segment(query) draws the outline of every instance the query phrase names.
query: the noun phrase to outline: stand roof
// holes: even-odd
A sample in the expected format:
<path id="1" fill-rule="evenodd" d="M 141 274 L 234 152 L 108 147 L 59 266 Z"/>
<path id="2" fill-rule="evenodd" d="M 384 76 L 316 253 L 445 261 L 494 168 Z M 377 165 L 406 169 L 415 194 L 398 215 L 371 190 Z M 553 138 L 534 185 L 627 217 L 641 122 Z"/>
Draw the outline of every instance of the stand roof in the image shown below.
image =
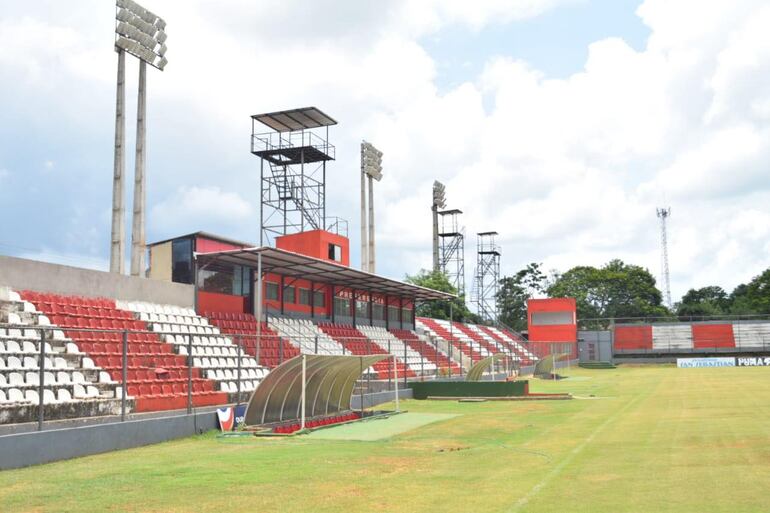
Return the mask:
<path id="1" fill-rule="evenodd" d="M 339 264 L 272 247 L 255 247 L 207 253 L 194 253 L 199 267 L 215 262 L 244 266 L 256 270 L 258 266 L 259 255 L 261 255 L 263 272 L 277 274 L 298 279 L 304 279 L 320 283 L 327 283 L 381 294 L 394 295 L 412 298 L 418 301 L 431 300 L 447 300 L 457 297 L 452 294 L 406 283 L 355 269 Z"/>

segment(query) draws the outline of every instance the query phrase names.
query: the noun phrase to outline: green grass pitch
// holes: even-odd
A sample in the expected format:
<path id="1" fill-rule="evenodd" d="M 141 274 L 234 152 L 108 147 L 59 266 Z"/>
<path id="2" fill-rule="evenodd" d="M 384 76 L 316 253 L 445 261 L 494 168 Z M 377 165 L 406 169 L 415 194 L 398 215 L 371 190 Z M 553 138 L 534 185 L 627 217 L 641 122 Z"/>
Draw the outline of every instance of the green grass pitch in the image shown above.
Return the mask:
<path id="1" fill-rule="evenodd" d="M 314 437 L 224 440 L 212 433 L 163 444 L 0 473 L 0 510 L 4 512 L 213 512 L 232 511 L 265 512 L 352 512 L 369 511 L 438 512 L 725 512 L 770 512 L 770 368 L 677 369 L 668 365 L 598 370 L 571 369 L 568 379 L 558 382 L 532 381 L 532 392 L 568 391 L 581 398 L 570 401 L 464 403 L 404 401 L 401 409 L 434 415 L 434 421 L 412 429 L 395 429 L 391 437 L 372 436 L 357 440 Z"/>

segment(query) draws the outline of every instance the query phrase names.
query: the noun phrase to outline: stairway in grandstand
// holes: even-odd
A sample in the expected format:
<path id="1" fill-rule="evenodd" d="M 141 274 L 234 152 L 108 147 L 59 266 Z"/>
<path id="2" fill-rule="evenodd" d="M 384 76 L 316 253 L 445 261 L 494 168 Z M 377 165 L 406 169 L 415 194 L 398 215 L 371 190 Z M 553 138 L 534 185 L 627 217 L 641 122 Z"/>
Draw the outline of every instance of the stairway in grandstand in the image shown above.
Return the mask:
<path id="1" fill-rule="evenodd" d="M 437 320 L 428 318 L 418 317 L 416 320 L 417 328 L 421 329 L 426 332 L 445 341 L 455 349 L 463 354 L 473 362 L 478 361 L 489 355 L 488 351 L 477 343 L 463 341 L 454 333 L 454 329 L 449 327 L 449 321 Z"/>
<path id="2" fill-rule="evenodd" d="M 429 342 L 424 335 L 418 335 L 411 331 L 400 329 L 391 329 L 390 332 L 414 350 L 420 354 L 428 361 L 440 372 L 446 374 L 460 374 L 460 368 L 458 364 L 450 360 L 448 356 L 435 345 Z"/>
<path id="3" fill-rule="evenodd" d="M 216 312 L 206 312 L 204 315 L 225 334 L 229 334 L 237 344 L 242 344 L 248 354 L 258 359 L 258 363 L 272 369 L 284 361 L 293 358 L 301 353 L 298 349 L 270 328 L 267 323 L 263 322 L 258 326 L 256 319 L 253 315 L 244 313 Z"/>
<path id="4" fill-rule="evenodd" d="M 276 332 L 287 339 L 299 349 L 301 353 L 306 354 L 335 355 L 341 355 L 346 354 L 343 346 L 328 335 L 309 319 L 298 319 L 275 317 L 271 317 L 269 323 L 271 328 Z"/>
<path id="5" fill-rule="evenodd" d="M 477 332 L 473 330 L 468 326 L 459 322 L 452 322 L 453 332 L 457 333 L 457 337 L 470 345 L 473 344 L 480 348 L 487 351 L 487 355 L 495 354 L 501 352 L 508 354 L 510 350 L 502 345 L 497 343 L 492 339 L 487 339 Z"/>
<path id="6" fill-rule="evenodd" d="M 377 344 L 372 342 L 357 329 L 351 326 L 327 323 L 319 324 L 320 329 L 344 346 L 348 353 L 356 355 L 381 354 L 388 354 Z M 394 370 L 392 359 L 378 362 L 373 367 L 380 379 L 396 378 L 396 372 L 399 377 L 414 377 L 417 375 L 410 369 L 396 356 L 396 367 Z"/>
<path id="7" fill-rule="evenodd" d="M 149 329 L 168 343 L 176 353 L 187 359 L 189 352 L 188 347 L 192 346 L 192 363 L 195 369 L 200 371 L 207 379 L 216 383 L 216 388 L 222 392 L 233 393 L 238 391 L 240 375 L 240 390 L 247 392 L 253 391 L 268 371 L 244 350 L 240 351 L 231 338 L 222 335 L 218 327 L 210 325 L 207 319 L 196 314 L 194 310 L 171 305 L 166 305 L 142 302 L 118 301 L 117 305 L 136 316 L 141 322 L 146 322 Z"/>
<path id="8" fill-rule="evenodd" d="M 395 355 L 407 364 L 408 368 L 416 374 L 434 374 L 436 370 L 436 364 L 430 361 L 426 361 L 421 355 L 419 351 L 415 350 L 392 333 L 384 328 L 375 326 L 360 326 L 358 329 L 371 341 L 376 344 L 387 353 Z"/>
<path id="9" fill-rule="evenodd" d="M 491 337 L 496 341 L 509 349 L 514 354 L 518 356 L 522 365 L 533 365 L 539 358 L 524 346 L 524 339 L 519 335 L 506 329 L 491 326 L 475 325 L 470 325 L 472 329 L 475 329 Z"/>

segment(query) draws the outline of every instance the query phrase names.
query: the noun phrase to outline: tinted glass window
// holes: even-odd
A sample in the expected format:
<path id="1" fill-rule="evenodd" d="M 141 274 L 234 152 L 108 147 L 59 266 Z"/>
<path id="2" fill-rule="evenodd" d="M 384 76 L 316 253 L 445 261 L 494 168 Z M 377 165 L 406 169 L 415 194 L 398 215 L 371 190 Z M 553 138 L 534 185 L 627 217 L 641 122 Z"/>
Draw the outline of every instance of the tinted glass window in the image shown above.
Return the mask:
<path id="1" fill-rule="evenodd" d="M 277 283 L 266 282 L 266 300 L 278 300 L 278 291 L 279 287 Z"/>
<path id="2" fill-rule="evenodd" d="M 192 239 L 183 239 L 172 242 L 172 282 L 191 284 L 193 283 L 192 276 Z"/>
<path id="3" fill-rule="evenodd" d="M 285 286 L 284 288 L 283 299 L 284 303 L 294 304 L 295 302 L 295 287 L 293 286 Z"/>

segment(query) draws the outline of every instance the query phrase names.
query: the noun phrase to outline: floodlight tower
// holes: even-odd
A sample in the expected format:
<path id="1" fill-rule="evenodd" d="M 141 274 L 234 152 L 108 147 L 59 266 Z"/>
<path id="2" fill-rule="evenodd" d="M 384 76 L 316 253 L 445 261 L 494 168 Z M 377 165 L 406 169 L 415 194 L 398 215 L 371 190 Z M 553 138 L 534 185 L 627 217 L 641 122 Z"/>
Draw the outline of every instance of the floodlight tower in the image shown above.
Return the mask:
<path id="1" fill-rule="evenodd" d="M 440 243 L 440 259 L 439 266 L 440 270 L 446 274 L 450 282 L 456 289 L 458 295 L 464 296 L 465 292 L 464 247 L 465 228 L 460 225 L 459 216 L 463 212 L 458 209 L 453 209 L 449 210 L 442 210 L 437 212 L 440 220 L 440 224 L 438 236 Z"/>
<path id="2" fill-rule="evenodd" d="M 312 230 L 326 230 L 326 162 L 335 159 L 335 147 L 328 142 L 329 126 L 337 124 L 335 120 L 315 107 L 302 108 L 256 115 L 252 116 L 251 152 L 260 158 L 261 195 L 260 206 L 260 245 L 271 244 L 277 236 Z M 270 127 L 271 132 L 262 132 L 257 123 Z"/>
<path id="3" fill-rule="evenodd" d="M 114 166 L 110 272 L 124 273 L 124 259 L 125 241 L 124 224 L 125 208 L 124 204 L 125 132 L 125 52 L 140 59 L 138 92 L 134 200 L 132 228 L 131 274 L 138 277 L 143 273 L 146 248 L 145 237 L 145 215 L 146 193 L 145 185 L 146 143 L 146 64 L 151 65 L 162 72 L 167 62 L 165 55 L 167 48 L 165 42 L 167 38 L 165 31 L 166 24 L 164 20 L 131 0 L 117 0 L 116 7 L 115 49 L 118 54 Z"/>
<path id="4" fill-rule="evenodd" d="M 374 273 L 376 268 L 375 261 L 375 240 L 373 186 L 373 180 L 382 180 L 382 159 L 383 153 L 366 141 L 362 141 L 361 147 L 361 254 L 362 270 Z M 368 237 L 366 226 L 366 209 L 365 178 L 368 178 Z"/>
<path id="5" fill-rule="evenodd" d="M 665 287 L 664 293 L 666 302 L 669 309 L 673 307 L 671 298 L 669 264 L 668 258 L 667 237 L 667 221 L 671 214 L 671 208 L 669 207 L 656 209 L 657 216 L 660 220 L 661 252 L 661 258 L 664 287 Z"/>
<path id="6" fill-rule="evenodd" d="M 433 237 L 432 241 L 433 253 L 433 270 L 438 271 L 442 268 L 440 267 L 439 248 L 439 231 L 438 210 L 446 207 L 445 185 L 440 182 L 434 181 L 432 192 L 432 204 L 431 208 L 432 212 L 433 230 Z"/>
<path id="7" fill-rule="evenodd" d="M 474 286 L 474 301 L 477 307 L 477 313 L 488 321 L 496 322 L 498 314 L 496 297 L 498 288 L 500 269 L 500 258 L 501 254 L 500 247 L 495 241 L 496 231 L 477 233 L 477 262 Z"/>

